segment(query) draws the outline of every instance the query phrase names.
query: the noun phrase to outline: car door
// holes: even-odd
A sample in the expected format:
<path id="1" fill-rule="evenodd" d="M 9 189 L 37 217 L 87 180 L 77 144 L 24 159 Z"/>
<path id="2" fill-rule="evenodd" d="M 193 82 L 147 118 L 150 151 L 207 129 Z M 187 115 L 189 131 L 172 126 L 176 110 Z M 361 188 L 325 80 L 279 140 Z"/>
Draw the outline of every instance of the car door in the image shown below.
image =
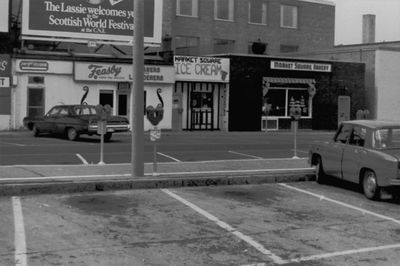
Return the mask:
<path id="1" fill-rule="evenodd" d="M 349 138 L 348 145 L 345 146 L 343 151 L 342 168 L 343 179 L 353 182 L 358 183 L 360 166 L 362 162 L 360 161 L 366 156 L 367 151 L 364 146 L 366 141 L 367 129 L 361 126 L 354 126 L 351 133 Z"/>
<path id="2" fill-rule="evenodd" d="M 323 164 L 324 170 L 326 174 L 340 178 L 342 178 L 342 167 L 343 151 L 346 146 L 351 132 L 352 126 L 349 124 L 342 124 L 339 128 L 333 140 L 328 147 L 327 151 L 325 152 L 325 156 L 323 159 Z"/>
<path id="3" fill-rule="evenodd" d="M 38 125 L 39 130 L 43 132 L 46 132 L 53 133 L 55 129 L 55 121 L 59 112 L 60 112 L 60 108 L 58 107 L 53 107 L 44 117 L 42 122 L 39 124 Z"/>

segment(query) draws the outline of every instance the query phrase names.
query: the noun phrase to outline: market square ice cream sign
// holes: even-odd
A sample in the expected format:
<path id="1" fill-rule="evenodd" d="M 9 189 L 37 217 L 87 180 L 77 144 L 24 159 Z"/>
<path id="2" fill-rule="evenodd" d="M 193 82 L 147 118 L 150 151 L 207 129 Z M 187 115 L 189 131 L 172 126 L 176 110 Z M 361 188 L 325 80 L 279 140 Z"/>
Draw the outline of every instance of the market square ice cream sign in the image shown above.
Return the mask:
<path id="1" fill-rule="evenodd" d="M 0 54 L 0 88 L 6 88 L 10 87 L 11 65 L 11 63 L 10 56 L 6 54 Z"/>
<path id="2" fill-rule="evenodd" d="M 230 60 L 225 58 L 205 57 L 183 56 L 175 56 L 174 58 L 175 74 L 176 80 L 187 81 L 193 81 L 216 82 L 229 82 Z"/>
<path id="3" fill-rule="evenodd" d="M 116 41 L 131 41 L 133 38 L 133 27 L 134 17 L 132 0 L 23 0 L 23 10 L 22 33 L 24 35 L 42 36 L 46 37 L 50 36 L 68 38 L 90 39 Z M 162 0 L 144 0 L 144 32 L 145 42 L 150 43 L 161 43 L 162 4 Z"/>

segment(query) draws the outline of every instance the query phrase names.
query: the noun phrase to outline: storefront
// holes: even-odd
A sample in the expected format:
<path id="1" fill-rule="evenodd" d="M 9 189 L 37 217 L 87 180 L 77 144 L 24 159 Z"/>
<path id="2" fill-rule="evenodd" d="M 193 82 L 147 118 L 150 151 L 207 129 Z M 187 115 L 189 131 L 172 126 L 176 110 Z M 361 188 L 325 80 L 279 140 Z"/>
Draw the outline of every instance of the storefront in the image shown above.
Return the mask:
<path id="1" fill-rule="evenodd" d="M 132 65 L 127 64 L 104 62 L 81 62 L 54 60 L 15 59 L 14 70 L 17 85 L 15 105 L 19 107 L 15 111 L 14 119 L 16 128 L 22 127 L 22 118 L 29 115 L 40 115 L 45 113 L 53 106 L 59 104 L 77 104 L 84 103 L 92 105 L 111 105 L 113 114 L 122 116 L 131 117 L 130 105 L 132 73 Z M 156 106 L 160 103 L 164 109 L 164 118 L 158 126 L 162 129 L 172 129 L 172 92 L 175 81 L 173 66 L 145 65 L 144 74 L 145 87 L 144 92 L 144 109 L 150 105 Z M 144 131 L 150 129 L 152 125 L 145 119 Z"/>
<path id="2" fill-rule="evenodd" d="M 364 85 L 365 65 L 361 63 L 354 63 L 331 61 L 308 60 L 295 58 L 276 58 L 264 56 L 239 56 L 230 55 L 231 71 L 229 102 L 229 131 L 257 131 L 266 130 L 289 129 L 291 125 L 291 117 L 290 110 L 294 107 L 300 107 L 301 115 L 299 123 L 299 128 L 320 129 L 335 129 L 340 115 L 355 119 L 356 111 L 365 105 L 365 90 Z M 338 102 L 339 97 L 348 96 L 351 102 L 351 107 L 346 114 L 340 114 Z"/>
<path id="3" fill-rule="evenodd" d="M 228 116 L 226 111 L 229 79 L 230 79 L 229 70 L 229 59 L 224 58 L 204 57 L 182 56 L 174 56 L 176 82 L 173 95 L 173 130 L 227 130 L 227 120 Z"/>

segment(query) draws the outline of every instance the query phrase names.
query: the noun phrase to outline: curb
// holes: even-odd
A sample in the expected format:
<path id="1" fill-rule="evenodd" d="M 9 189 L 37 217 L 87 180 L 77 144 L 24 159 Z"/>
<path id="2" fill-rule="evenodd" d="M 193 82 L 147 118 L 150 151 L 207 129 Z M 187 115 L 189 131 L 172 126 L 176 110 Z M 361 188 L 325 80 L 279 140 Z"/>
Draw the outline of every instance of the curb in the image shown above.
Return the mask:
<path id="1" fill-rule="evenodd" d="M 34 182 L 3 184 L 0 185 L 0 196 L 14 196 L 23 195 L 46 194 L 53 194 L 106 191 L 134 189 L 154 189 L 178 187 L 212 186 L 225 185 L 235 185 L 254 184 L 273 183 L 290 182 L 309 181 L 313 179 L 314 170 L 310 169 L 301 171 L 280 173 L 237 174 L 206 176 L 178 176 L 180 175 L 158 178 L 151 177 L 147 178 L 127 178 L 92 180 L 70 181 Z"/>

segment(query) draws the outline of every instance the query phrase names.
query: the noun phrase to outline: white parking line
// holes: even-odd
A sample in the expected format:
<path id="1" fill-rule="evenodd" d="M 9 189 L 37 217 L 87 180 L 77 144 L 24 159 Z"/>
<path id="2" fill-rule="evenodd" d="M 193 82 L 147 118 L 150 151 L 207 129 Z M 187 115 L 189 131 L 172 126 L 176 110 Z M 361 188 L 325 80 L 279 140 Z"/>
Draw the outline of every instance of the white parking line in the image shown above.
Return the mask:
<path id="1" fill-rule="evenodd" d="M 0 141 L 0 143 L 4 144 L 8 144 L 14 146 L 21 146 L 22 147 L 27 146 L 27 145 L 16 143 L 8 142 Z"/>
<path id="2" fill-rule="evenodd" d="M 82 161 L 84 165 L 88 165 L 88 163 L 84 158 L 84 157 L 77 153 L 76 156 Z"/>
<path id="3" fill-rule="evenodd" d="M 387 220 L 397 224 L 400 225 L 400 220 L 394 219 L 394 218 L 383 215 L 373 212 L 369 211 L 365 209 L 361 208 L 345 203 L 332 199 L 329 198 L 322 195 L 317 194 L 292 186 L 282 183 L 280 183 L 280 185 L 293 190 L 303 193 L 307 194 L 320 199 L 321 200 L 325 200 L 351 209 L 356 210 L 362 213 L 363 214 L 368 214 L 377 217 L 381 219 Z"/>
<path id="4" fill-rule="evenodd" d="M 160 152 L 157 152 L 157 154 L 161 155 L 175 161 L 176 162 L 181 162 L 181 161 L 175 158 Z"/>
<path id="5" fill-rule="evenodd" d="M 24 223 L 21 202 L 19 197 L 12 197 L 12 201 L 14 217 L 14 225 L 15 231 L 14 229 L 15 239 L 15 265 L 20 266 L 26 266 L 27 264 L 26 249 L 26 243 Z"/>
<path id="6" fill-rule="evenodd" d="M 259 243 L 253 239 L 249 236 L 245 235 L 232 227 L 228 224 L 222 221 L 213 215 L 188 201 L 167 189 L 161 189 L 163 192 L 179 201 L 192 209 L 208 219 L 214 222 L 219 226 L 227 231 L 252 246 L 263 254 L 270 258 L 274 263 L 279 264 L 283 264 L 288 262 L 284 260 L 270 251 L 266 249 Z"/>
<path id="7" fill-rule="evenodd" d="M 233 151 L 229 151 L 227 152 L 235 154 L 245 156 L 252 158 L 259 159 L 263 159 L 262 157 L 251 155 L 243 153 Z"/>

